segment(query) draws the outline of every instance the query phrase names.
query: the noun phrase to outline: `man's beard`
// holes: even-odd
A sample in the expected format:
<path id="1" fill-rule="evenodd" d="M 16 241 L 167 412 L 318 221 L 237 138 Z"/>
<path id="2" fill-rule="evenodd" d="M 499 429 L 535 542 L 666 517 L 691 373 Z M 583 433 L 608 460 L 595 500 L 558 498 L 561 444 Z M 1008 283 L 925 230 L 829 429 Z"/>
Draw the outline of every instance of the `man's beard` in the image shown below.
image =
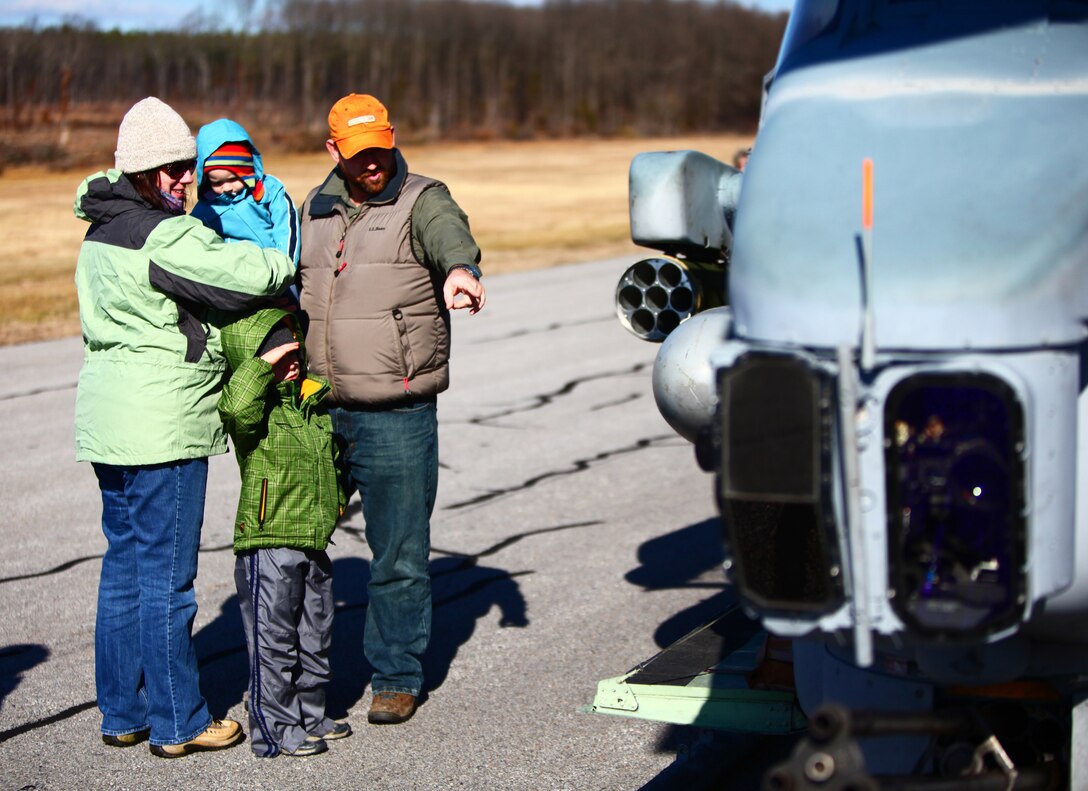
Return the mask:
<path id="1" fill-rule="evenodd" d="M 368 176 L 374 175 L 369 173 L 365 173 L 356 178 L 354 182 L 357 187 L 369 196 L 375 196 L 381 194 L 389 184 L 390 176 L 387 172 L 382 172 L 376 183 L 370 180 Z"/>

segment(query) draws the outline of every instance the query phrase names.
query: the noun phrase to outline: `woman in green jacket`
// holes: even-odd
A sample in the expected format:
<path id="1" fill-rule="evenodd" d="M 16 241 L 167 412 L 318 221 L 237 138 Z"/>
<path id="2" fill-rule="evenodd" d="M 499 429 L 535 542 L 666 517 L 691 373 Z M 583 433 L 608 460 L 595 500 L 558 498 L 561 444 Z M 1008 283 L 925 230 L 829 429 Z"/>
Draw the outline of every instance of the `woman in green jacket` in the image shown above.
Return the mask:
<path id="1" fill-rule="evenodd" d="M 216 407 L 225 369 L 218 328 L 207 319 L 209 311 L 245 311 L 285 289 L 294 275 L 294 263 L 282 253 L 246 243 L 228 244 L 184 211 L 186 191 L 193 178 L 195 142 L 184 120 L 165 103 L 151 96 L 133 105 L 120 124 L 114 169 L 92 175 L 78 187 L 75 215 L 90 223 L 77 261 L 76 281 L 85 354 L 78 385 L 76 407 L 76 458 L 93 464 L 103 497 L 102 525 L 108 544 L 102 563 L 96 625 L 96 684 L 103 742 L 122 748 L 149 739 L 152 753 L 164 758 L 232 746 L 242 738 L 238 722 L 213 720 L 200 691 L 191 631 L 197 608 L 194 589 L 209 456 L 227 450 Z"/>

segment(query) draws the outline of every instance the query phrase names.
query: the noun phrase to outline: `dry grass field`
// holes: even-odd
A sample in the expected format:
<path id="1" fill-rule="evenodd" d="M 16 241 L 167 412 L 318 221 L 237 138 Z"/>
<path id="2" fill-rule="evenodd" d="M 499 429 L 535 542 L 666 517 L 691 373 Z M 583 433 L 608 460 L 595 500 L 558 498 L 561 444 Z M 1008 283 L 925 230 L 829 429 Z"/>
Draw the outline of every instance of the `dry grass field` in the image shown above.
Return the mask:
<path id="1" fill-rule="evenodd" d="M 465 143 L 403 147 L 411 169 L 445 181 L 467 214 L 483 253 L 482 268 L 489 274 L 552 266 L 637 251 L 629 239 L 627 205 L 627 173 L 631 158 L 641 151 L 695 149 L 728 162 L 739 147 L 751 144 L 748 137 L 722 135 L 716 136 L 652 139 Z M 74 264 L 86 225 L 72 216 L 72 204 L 76 187 L 89 172 L 56 173 L 37 169 L 12 168 L 0 175 L 0 345 L 79 334 L 78 311 L 73 281 Z M 265 156 L 266 169 L 281 178 L 298 204 L 326 174 L 333 163 L 324 152 L 307 155 L 279 155 L 274 152 Z"/>

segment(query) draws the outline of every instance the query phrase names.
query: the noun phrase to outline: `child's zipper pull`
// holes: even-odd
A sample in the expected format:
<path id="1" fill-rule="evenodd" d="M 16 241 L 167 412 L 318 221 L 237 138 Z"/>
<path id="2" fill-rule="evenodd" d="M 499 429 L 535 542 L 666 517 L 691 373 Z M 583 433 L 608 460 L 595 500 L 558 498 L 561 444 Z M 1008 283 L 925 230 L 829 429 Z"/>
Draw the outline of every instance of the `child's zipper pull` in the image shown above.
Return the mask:
<path id="1" fill-rule="evenodd" d="M 258 517 L 258 530 L 262 530 L 266 514 L 266 510 L 268 490 L 268 478 L 263 478 L 261 486 L 260 499 Z"/>

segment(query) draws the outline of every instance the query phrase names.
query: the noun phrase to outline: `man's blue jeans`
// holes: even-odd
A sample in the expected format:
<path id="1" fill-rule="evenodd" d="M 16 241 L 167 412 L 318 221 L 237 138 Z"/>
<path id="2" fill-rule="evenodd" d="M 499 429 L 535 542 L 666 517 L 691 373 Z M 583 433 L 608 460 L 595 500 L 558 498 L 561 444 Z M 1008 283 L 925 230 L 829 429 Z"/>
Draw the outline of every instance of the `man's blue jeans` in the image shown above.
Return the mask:
<path id="1" fill-rule="evenodd" d="M 191 636 L 197 608 L 194 587 L 208 471 L 207 458 L 146 466 L 122 466 L 94 463 L 103 499 L 102 527 L 109 544 L 102 561 L 95 636 L 97 701 L 103 716 L 102 733 L 120 736 L 149 728 L 151 744 L 177 744 L 190 740 L 205 730 L 212 720 L 200 691 L 196 655 Z"/>
<path id="2" fill-rule="evenodd" d="M 431 592 L 428 566 L 430 549 L 430 518 L 436 498 L 438 471 L 438 443 L 436 402 L 426 401 L 401 408 L 385 409 L 337 408 L 330 410 L 335 430 L 348 444 L 348 461 L 352 483 L 361 495 L 367 541 L 373 554 L 363 649 L 375 672 L 372 681 L 372 692 L 391 691 L 418 695 L 422 684 L 421 657 L 429 641 L 431 626 Z"/>

